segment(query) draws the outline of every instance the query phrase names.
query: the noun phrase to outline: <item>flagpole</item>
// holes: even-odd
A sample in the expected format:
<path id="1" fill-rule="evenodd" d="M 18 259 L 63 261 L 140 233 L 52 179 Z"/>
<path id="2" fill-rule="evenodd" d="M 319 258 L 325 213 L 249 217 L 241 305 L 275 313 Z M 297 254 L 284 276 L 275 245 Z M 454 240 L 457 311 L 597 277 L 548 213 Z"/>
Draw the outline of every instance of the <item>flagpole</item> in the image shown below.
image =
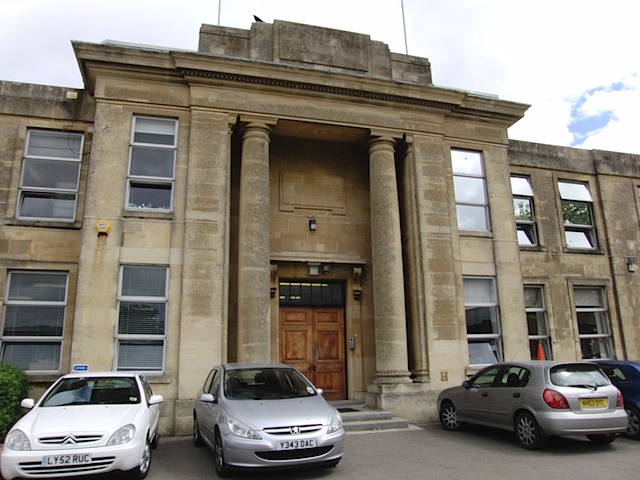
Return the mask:
<path id="1" fill-rule="evenodd" d="M 218 0 L 218 26 L 220 26 L 220 20 L 221 4 L 221 0 Z"/>
<path id="2" fill-rule="evenodd" d="M 402 17 L 403 25 L 404 36 L 405 48 L 406 53 L 408 56 L 408 50 L 407 35 L 405 17 L 404 6 L 404 2 L 405 1 L 401 0 Z"/>

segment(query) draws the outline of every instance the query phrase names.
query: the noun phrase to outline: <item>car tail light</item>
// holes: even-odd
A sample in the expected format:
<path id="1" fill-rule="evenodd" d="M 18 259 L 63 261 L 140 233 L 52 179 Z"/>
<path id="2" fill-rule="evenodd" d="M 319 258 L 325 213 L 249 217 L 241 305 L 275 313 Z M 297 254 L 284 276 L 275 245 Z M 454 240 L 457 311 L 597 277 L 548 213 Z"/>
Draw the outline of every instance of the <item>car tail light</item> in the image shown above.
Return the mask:
<path id="1" fill-rule="evenodd" d="M 619 390 L 617 394 L 617 398 L 616 407 L 619 408 L 624 408 L 624 402 L 622 393 Z"/>
<path id="2" fill-rule="evenodd" d="M 565 397 L 560 393 L 554 390 L 549 389 L 545 389 L 543 393 L 543 399 L 548 406 L 555 409 L 569 409 L 569 405 Z"/>

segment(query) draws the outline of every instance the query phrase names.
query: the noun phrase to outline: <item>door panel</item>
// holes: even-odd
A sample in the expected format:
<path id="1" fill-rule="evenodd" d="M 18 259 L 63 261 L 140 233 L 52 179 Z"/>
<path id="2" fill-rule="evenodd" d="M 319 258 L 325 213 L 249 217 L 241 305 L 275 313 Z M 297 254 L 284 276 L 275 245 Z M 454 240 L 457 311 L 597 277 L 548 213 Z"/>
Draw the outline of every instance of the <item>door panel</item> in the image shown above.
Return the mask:
<path id="1" fill-rule="evenodd" d="M 344 336 L 344 317 L 342 308 L 281 307 L 280 311 L 281 361 L 296 367 L 318 387 L 324 390 L 324 397 L 330 400 L 346 399 L 346 374 Z"/>

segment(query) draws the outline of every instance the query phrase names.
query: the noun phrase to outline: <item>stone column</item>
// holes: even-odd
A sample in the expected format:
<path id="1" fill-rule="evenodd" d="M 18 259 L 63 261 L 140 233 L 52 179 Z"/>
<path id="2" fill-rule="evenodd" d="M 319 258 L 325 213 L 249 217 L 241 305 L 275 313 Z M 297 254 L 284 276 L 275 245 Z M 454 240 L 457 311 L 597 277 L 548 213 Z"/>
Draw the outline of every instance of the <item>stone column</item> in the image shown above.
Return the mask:
<path id="1" fill-rule="evenodd" d="M 271 360 L 270 349 L 270 280 L 269 159 L 270 128 L 265 123 L 253 122 L 247 124 L 243 135 L 240 176 L 238 269 L 238 362 L 267 362 Z"/>
<path id="2" fill-rule="evenodd" d="M 370 173 L 370 191 L 372 242 L 373 299 L 376 346 L 376 377 L 373 384 L 394 384 L 411 382 L 408 366 L 407 335 L 404 289 L 404 282 L 399 203 L 395 163 L 395 141 L 390 136 L 371 137 L 369 151 Z"/>
<path id="3" fill-rule="evenodd" d="M 402 199 L 403 221 L 405 242 L 403 246 L 405 250 L 404 257 L 406 261 L 406 288 L 408 292 L 406 309 L 409 313 L 408 334 L 410 364 L 413 382 L 420 383 L 429 382 L 427 334 L 426 324 L 427 312 L 425 295 L 429 289 L 425 281 L 421 222 L 425 205 L 419 200 L 423 197 L 424 186 L 421 182 L 418 164 L 414 151 L 412 139 L 407 138 L 406 151 L 403 158 Z"/>

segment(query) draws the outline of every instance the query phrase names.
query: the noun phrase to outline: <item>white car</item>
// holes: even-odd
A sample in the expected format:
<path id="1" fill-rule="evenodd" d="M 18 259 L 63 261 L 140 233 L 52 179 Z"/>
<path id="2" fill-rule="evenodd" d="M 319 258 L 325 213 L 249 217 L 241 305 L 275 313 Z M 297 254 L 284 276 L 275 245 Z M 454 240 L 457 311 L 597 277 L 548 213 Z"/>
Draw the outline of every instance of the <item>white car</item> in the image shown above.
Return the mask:
<path id="1" fill-rule="evenodd" d="M 30 410 L 11 429 L 6 436 L 0 459 L 1 472 L 4 479 L 66 477 L 105 473 L 120 470 L 128 473 L 130 477 L 140 479 L 147 477 L 151 461 L 151 451 L 158 443 L 159 404 L 163 401 L 162 395 L 154 395 L 147 381 L 142 375 L 131 372 L 85 372 L 64 375 L 51 386 L 37 403 L 32 399 L 22 399 L 21 406 Z"/>

